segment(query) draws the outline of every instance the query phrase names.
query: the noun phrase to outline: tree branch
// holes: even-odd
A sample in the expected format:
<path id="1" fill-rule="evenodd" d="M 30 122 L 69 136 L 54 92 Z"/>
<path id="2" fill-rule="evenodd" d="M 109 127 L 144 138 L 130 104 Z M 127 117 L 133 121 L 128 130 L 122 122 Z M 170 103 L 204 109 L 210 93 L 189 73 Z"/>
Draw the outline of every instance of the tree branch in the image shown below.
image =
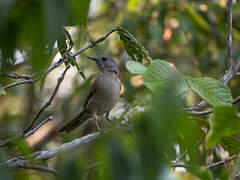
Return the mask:
<path id="1" fill-rule="evenodd" d="M 48 101 L 48 102 L 45 103 L 45 104 L 36 115 L 35 117 L 27 128 L 25 129 L 24 134 L 28 132 L 31 129 L 35 122 L 39 117 L 42 112 L 49 106 L 50 106 L 53 100 L 56 95 L 59 88 L 64 78 L 66 73 L 70 67 L 70 65 L 68 64 L 65 69 L 61 76 L 58 78 L 56 87 L 55 88 L 53 92 L 53 93 Z"/>
<path id="2" fill-rule="evenodd" d="M 33 77 L 33 75 L 25 74 L 18 74 L 10 72 L 10 73 L 5 74 L 4 76 L 6 76 L 10 78 L 17 79 L 32 79 Z"/>
<path id="3" fill-rule="evenodd" d="M 35 74 L 25 76 L 26 78 L 28 76 L 33 78 L 33 79 L 29 79 L 24 81 L 15 82 L 10 84 L 3 87 L 5 89 L 13 87 L 19 85 L 29 83 L 33 83 L 38 80 L 45 76 L 53 70 L 58 67 L 62 64 L 68 60 L 68 55 L 64 56 L 66 57 L 61 58 L 56 62 L 52 64 L 45 70 L 42 73 L 37 79 L 35 79 L 34 78 Z M 103 41 L 110 35 L 114 32 L 117 31 L 117 28 L 114 28 L 105 35 L 90 43 L 86 45 L 82 48 L 71 55 L 73 57 L 74 57 L 80 54 L 86 50 L 95 46 L 99 43 Z M 20 75 L 17 76 L 20 77 L 25 77 L 21 75 Z M 14 76 L 13 74 L 12 77 Z"/>
<path id="4" fill-rule="evenodd" d="M 23 138 L 21 137 L 26 138 L 29 136 L 33 134 L 41 127 L 49 121 L 53 119 L 53 116 L 50 116 L 48 117 L 38 124 L 35 128 L 31 130 L 26 133 L 20 133 L 10 138 L 3 141 L 0 141 L 0 147 L 2 147 L 6 145 L 10 142 L 18 138 Z"/>
<path id="5" fill-rule="evenodd" d="M 190 114 L 201 115 L 207 115 L 212 113 L 213 111 L 211 109 L 207 109 L 209 110 L 201 111 L 190 110 L 186 111 Z M 230 104 L 235 105 L 240 102 L 240 96 L 238 96 L 238 97 L 234 99 L 234 100 L 229 103 Z"/>
<path id="6" fill-rule="evenodd" d="M 90 142 L 91 142 L 96 139 L 100 136 L 100 132 L 95 132 L 97 133 L 93 133 L 80 138 L 78 138 L 70 142 L 66 143 L 63 144 L 57 147 L 50 150 L 43 150 L 35 152 L 32 156 L 34 157 L 34 160 L 46 160 L 54 157 L 58 154 L 63 152 L 70 151 L 75 148 L 79 147 Z"/>
<path id="7" fill-rule="evenodd" d="M 30 84 L 35 82 L 35 80 L 31 79 L 28 80 L 18 81 L 7 85 L 2 88 L 6 89 L 16 86 L 23 84 Z"/>
<path id="8" fill-rule="evenodd" d="M 57 171 L 55 169 L 43 166 L 37 165 L 32 165 L 26 160 L 22 157 L 16 157 L 11 159 L 10 159 L 0 164 L 0 166 L 5 166 L 16 169 L 23 168 L 28 169 L 32 169 L 42 171 L 53 174 L 54 175 L 58 174 L 57 173 Z"/>
<path id="9" fill-rule="evenodd" d="M 218 162 L 207 165 L 206 167 L 212 169 L 210 168 L 215 168 L 219 166 L 223 165 L 237 158 L 238 154 L 236 154 L 231 157 L 227 159 L 219 161 Z"/>
<path id="10" fill-rule="evenodd" d="M 41 127 L 49 121 L 53 119 L 53 116 L 49 116 L 49 117 L 42 121 L 33 129 L 29 131 L 23 135 L 24 137 L 25 138 L 26 138 L 31 135 L 33 134 Z"/>
<path id="11" fill-rule="evenodd" d="M 30 165 L 30 162 L 32 162 L 40 160 L 47 160 L 54 157 L 58 154 L 63 152 L 70 151 L 81 146 L 91 142 L 98 138 L 101 134 L 100 132 L 96 132 L 74 140 L 70 142 L 66 143 L 63 144 L 59 146 L 49 150 L 44 150 L 38 151 L 30 155 L 25 158 L 21 156 L 19 157 L 15 157 L 7 160 L 1 163 L 0 162 L 0 166 L 5 166 L 13 168 L 19 168 L 34 169 L 43 171 L 48 172 L 54 174 L 56 174 L 56 170 L 47 167 L 35 165 Z M 96 167 L 99 164 L 95 164 Z M 107 130 L 104 133 L 109 131 Z M 28 158 L 29 160 L 29 161 L 27 160 Z"/>

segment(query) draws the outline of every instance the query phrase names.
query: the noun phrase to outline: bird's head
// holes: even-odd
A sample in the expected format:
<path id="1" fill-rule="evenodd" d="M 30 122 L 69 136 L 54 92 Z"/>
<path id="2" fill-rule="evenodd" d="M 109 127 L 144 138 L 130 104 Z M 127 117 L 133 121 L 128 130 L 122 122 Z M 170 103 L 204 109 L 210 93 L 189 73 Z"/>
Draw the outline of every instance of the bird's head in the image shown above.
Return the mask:
<path id="1" fill-rule="evenodd" d="M 98 66 L 99 70 L 104 73 L 114 73 L 118 74 L 119 72 L 118 67 L 113 58 L 109 56 L 86 56 L 89 58 L 94 61 L 95 61 Z"/>

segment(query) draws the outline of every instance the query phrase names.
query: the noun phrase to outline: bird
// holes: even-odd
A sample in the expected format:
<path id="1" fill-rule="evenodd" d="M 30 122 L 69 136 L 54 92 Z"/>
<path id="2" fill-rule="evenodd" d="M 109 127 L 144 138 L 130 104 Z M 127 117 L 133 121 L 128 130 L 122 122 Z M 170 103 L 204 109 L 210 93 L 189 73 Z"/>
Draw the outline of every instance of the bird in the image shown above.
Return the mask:
<path id="1" fill-rule="evenodd" d="M 83 110 L 73 119 L 69 122 L 62 126 L 59 130 L 60 133 L 64 131 L 68 133 L 70 132 L 82 124 L 90 118 L 94 120 L 97 128 L 101 131 L 101 129 L 97 121 L 97 116 L 105 114 L 105 119 L 112 123 L 113 123 L 109 117 L 110 116 L 110 112 L 116 105 L 120 98 L 121 82 L 118 76 L 119 72 L 118 66 L 112 57 L 104 55 L 102 56 L 86 56 L 92 60 L 96 63 L 99 71 L 89 90 L 87 95 L 83 106 Z"/>

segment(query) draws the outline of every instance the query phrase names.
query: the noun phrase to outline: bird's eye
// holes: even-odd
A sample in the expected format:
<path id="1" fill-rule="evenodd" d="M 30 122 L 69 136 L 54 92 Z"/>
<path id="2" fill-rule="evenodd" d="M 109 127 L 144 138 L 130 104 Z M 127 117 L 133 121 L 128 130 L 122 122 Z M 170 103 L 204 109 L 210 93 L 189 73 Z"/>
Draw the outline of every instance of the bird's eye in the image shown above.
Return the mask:
<path id="1" fill-rule="evenodd" d="M 106 58 L 104 57 L 101 59 L 104 61 L 106 61 Z"/>

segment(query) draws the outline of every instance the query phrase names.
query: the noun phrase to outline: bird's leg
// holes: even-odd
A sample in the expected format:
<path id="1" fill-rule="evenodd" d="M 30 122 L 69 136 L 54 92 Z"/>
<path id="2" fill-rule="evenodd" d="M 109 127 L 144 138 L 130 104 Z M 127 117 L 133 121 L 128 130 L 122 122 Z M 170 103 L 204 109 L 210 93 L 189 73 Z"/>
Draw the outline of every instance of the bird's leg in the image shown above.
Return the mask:
<path id="1" fill-rule="evenodd" d="M 93 114 L 93 120 L 94 120 L 97 127 L 100 132 L 101 130 L 101 129 L 97 121 L 97 113 L 95 111 Z"/>
<path id="2" fill-rule="evenodd" d="M 105 116 L 106 120 L 113 124 L 114 124 L 112 120 L 111 120 L 109 116 L 110 116 L 110 112 L 107 112 Z"/>

